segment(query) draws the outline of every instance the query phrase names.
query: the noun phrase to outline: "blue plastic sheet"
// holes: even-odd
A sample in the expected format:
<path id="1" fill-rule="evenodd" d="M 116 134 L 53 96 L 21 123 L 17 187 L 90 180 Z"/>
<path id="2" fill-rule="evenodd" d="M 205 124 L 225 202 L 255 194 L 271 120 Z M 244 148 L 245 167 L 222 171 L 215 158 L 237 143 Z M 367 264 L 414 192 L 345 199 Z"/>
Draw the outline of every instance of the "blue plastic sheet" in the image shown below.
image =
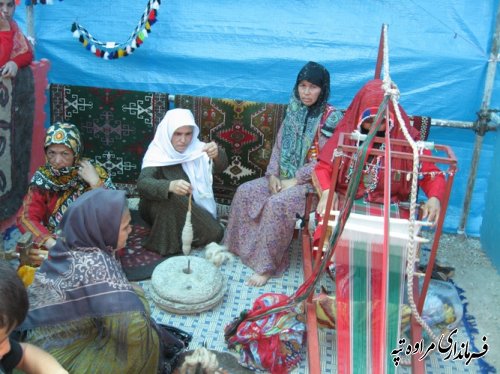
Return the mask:
<path id="1" fill-rule="evenodd" d="M 401 91 L 401 103 L 409 113 L 451 120 L 474 121 L 482 100 L 498 1 L 438 0 L 401 1 L 391 0 L 313 1 L 283 0 L 267 1 L 261 0 L 219 1 L 179 0 L 163 1 L 149 37 L 131 56 L 109 61 L 94 56 L 74 38 L 70 29 L 73 22 L 78 22 L 99 40 L 121 42 L 127 39 L 139 21 L 148 1 L 87 0 L 83 2 L 67 0 L 49 5 L 35 5 L 36 58 L 48 58 L 52 65 L 49 75 L 49 83 L 55 83 L 140 90 L 162 91 L 174 94 L 187 94 L 283 103 L 287 102 L 297 73 L 302 65 L 310 59 L 323 63 L 332 73 L 331 104 L 341 108 L 347 107 L 357 90 L 369 79 L 373 78 L 382 24 L 388 24 L 390 75 Z M 459 158 L 460 171 L 446 222 L 446 230 L 454 232 L 462 209 L 465 183 L 469 172 L 474 136 L 471 130 L 453 130 L 441 137 L 437 129 L 432 129 L 431 138 L 453 146 Z M 485 193 L 491 149 L 489 145 L 483 152 L 474 198 Z M 474 200 L 467 227 L 469 235 L 479 235 L 483 205 Z M 498 87 L 500 78 L 496 78 L 490 107 L 498 109 L 500 102 Z M 16 18 L 23 23 L 25 16 L 22 4 L 17 10 Z M 487 134 L 486 144 L 492 142 L 495 135 Z"/>

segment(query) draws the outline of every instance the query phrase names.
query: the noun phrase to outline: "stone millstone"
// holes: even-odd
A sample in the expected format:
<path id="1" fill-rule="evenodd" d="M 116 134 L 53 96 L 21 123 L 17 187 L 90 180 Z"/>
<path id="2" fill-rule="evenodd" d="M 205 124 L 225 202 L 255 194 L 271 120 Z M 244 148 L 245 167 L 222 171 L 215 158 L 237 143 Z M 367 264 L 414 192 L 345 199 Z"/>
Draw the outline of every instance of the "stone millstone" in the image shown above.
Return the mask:
<path id="1" fill-rule="evenodd" d="M 225 292 L 225 283 L 223 275 L 215 265 L 203 258 L 191 256 L 176 256 L 167 259 L 158 265 L 153 272 L 151 279 L 152 283 L 152 297 L 155 303 L 163 309 L 176 314 L 192 314 L 211 309 L 221 301 Z M 187 273 L 188 259 L 190 262 L 190 273 Z"/>

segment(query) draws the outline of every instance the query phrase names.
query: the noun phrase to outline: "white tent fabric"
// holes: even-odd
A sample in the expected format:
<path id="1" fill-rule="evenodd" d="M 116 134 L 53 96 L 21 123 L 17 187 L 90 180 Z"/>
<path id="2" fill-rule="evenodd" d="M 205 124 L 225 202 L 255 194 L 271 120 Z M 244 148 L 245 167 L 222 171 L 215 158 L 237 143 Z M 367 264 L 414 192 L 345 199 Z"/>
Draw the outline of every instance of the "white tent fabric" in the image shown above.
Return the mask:
<path id="1" fill-rule="evenodd" d="M 143 90 L 283 103 L 287 102 L 297 72 L 306 61 L 313 60 L 324 64 L 332 74 L 332 89 L 330 103 L 344 109 L 359 88 L 373 76 L 382 24 L 388 24 L 388 34 L 391 77 L 400 88 L 402 104 L 409 113 L 460 121 L 474 121 L 481 104 L 493 35 L 498 1 L 438 0 L 358 0 L 348 1 L 320 0 L 312 1 L 284 0 L 266 1 L 262 0 L 218 1 L 180 0 L 162 1 L 157 20 L 144 44 L 130 56 L 115 60 L 104 60 L 91 54 L 72 35 L 71 26 L 76 20 L 99 40 L 121 42 L 127 39 L 144 11 L 147 1 L 86 0 L 81 2 L 66 0 L 34 7 L 34 28 L 36 39 L 36 57 L 50 59 L 52 66 L 48 76 L 51 83 Z M 459 159 L 459 168 L 444 230 L 456 232 L 462 208 L 475 134 L 471 130 L 434 127 L 430 136 L 435 142 L 452 145 Z M 484 196 L 497 133 L 486 134 L 466 231 L 470 235 L 478 235 L 484 206 Z M 491 107 L 498 108 L 500 103 L 498 88 L 500 78 L 496 78 Z M 21 4 L 15 15 L 22 25 L 27 17 Z"/>

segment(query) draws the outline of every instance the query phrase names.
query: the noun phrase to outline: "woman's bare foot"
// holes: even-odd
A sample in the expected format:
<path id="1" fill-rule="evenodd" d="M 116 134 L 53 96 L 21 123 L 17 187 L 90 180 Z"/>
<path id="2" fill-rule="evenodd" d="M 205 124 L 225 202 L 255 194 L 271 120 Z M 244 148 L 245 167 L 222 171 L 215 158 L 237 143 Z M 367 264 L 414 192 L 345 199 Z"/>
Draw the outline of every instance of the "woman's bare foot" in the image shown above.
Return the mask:
<path id="1" fill-rule="evenodd" d="M 264 274 L 260 274 L 254 273 L 251 277 L 247 279 L 246 284 L 250 286 L 260 287 L 265 285 L 270 277 L 270 275 Z"/>

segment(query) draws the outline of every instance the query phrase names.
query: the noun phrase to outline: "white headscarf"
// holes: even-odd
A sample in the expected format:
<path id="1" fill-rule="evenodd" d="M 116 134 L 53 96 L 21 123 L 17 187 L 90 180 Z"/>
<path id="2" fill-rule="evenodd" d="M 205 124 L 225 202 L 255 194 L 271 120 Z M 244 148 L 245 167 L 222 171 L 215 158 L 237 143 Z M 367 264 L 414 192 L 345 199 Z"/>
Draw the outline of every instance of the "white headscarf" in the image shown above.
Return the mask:
<path id="1" fill-rule="evenodd" d="M 206 152 L 201 151 L 206 144 L 198 139 L 199 129 L 190 110 L 179 108 L 168 110 L 158 127 L 153 140 L 150 144 L 143 159 L 142 168 L 151 167 L 167 166 L 181 164 L 190 181 L 193 191 L 193 195 L 195 202 L 203 207 L 216 217 L 216 204 L 214 198 L 212 187 L 212 172 L 211 161 Z M 193 136 L 191 142 L 188 146 L 185 151 L 181 153 L 175 150 L 171 142 L 172 136 L 177 129 L 184 126 L 193 126 Z"/>

